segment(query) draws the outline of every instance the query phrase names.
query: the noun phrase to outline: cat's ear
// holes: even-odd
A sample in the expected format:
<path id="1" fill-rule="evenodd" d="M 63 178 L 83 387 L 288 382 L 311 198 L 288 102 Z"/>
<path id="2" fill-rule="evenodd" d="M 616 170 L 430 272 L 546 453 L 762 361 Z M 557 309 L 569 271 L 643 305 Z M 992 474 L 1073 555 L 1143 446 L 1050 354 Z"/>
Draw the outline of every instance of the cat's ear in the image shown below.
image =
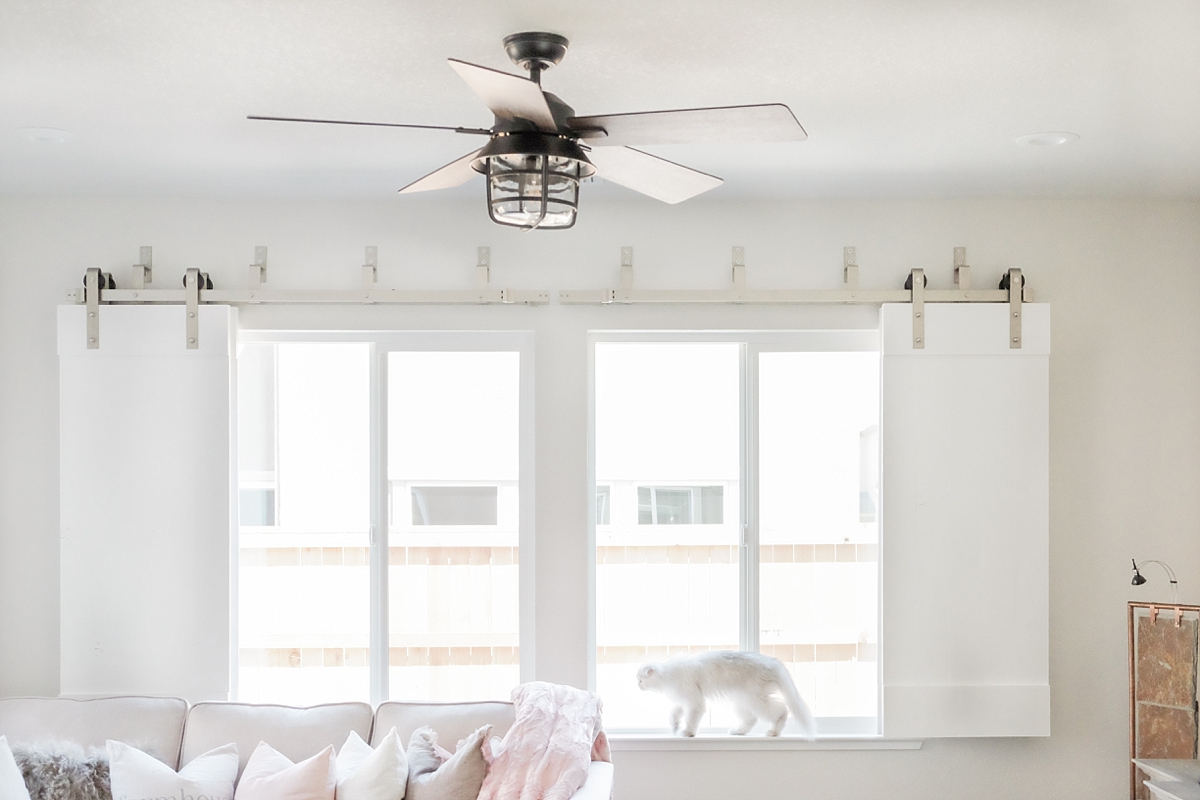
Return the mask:
<path id="1" fill-rule="evenodd" d="M 655 667 L 647 665 L 643 669 L 645 676 L 649 677 L 657 674 L 658 671 Z"/>

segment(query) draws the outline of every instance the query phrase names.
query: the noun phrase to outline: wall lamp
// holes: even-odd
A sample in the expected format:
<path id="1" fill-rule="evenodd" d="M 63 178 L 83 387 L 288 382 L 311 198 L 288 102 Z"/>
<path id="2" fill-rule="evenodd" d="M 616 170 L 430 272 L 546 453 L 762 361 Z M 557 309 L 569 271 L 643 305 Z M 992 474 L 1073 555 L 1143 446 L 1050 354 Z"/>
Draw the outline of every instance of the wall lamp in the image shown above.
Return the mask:
<path id="1" fill-rule="evenodd" d="M 1134 575 L 1132 579 L 1131 584 L 1135 586 L 1140 586 L 1147 583 L 1147 579 L 1141 574 L 1140 569 L 1149 564 L 1157 564 L 1166 571 L 1172 590 L 1172 603 L 1178 605 L 1178 583 L 1175 574 L 1169 565 L 1164 562 L 1157 560 L 1145 560 L 1139 564 L 1134 558 L 1133 565 Z"/>

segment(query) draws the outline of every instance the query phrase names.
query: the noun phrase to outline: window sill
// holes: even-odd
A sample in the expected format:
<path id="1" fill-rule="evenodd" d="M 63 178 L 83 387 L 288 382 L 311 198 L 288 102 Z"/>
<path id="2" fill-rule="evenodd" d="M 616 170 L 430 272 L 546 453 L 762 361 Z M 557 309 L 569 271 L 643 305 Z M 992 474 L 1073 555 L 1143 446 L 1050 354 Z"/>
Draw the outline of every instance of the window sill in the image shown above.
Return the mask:
<path id="1" fill-rule="evenodd" d="M 619 752 L 642 751 L 790 751 L 813 750 L 913 750 L 922 749 L 923 739 L 888 739 L 872 736 L 830 736 L 811 741 L 795 736 L 768 737 L 764 736 L 743 736 L 704 734 L 690 738 L 661 734 L 634 734 L 608 733 L 608 740 L 612 751 Z"/>

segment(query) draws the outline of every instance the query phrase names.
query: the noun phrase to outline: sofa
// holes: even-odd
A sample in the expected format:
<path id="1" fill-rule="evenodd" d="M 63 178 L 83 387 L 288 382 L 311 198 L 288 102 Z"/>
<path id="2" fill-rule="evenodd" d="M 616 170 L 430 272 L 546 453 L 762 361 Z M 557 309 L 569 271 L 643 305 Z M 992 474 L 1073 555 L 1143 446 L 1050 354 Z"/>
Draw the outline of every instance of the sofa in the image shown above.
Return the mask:
<path id="1" fill-rule="evenodd" d="M 386 701 L 374 709 L 367 703 L 349 702 L 304 707 L 228 702 L 201 702 L 191 705 L 179 698 L 122 696 L 80 700 L 67 698 L 0 698 L 0 731 L 12 747 L 36 745 L 51 741 L 68 741 L 86 748 L 103 748 L 108 738 L 132 745 L 177 770 L 202 753 L 231 742 L 238 744 L 239 777 L 255 747 L 263 740 L 294 762 L 308 758 L 327 746 L 340 747 L 353 730 L 374 747 L 395 726 L 402 742 L 407 743 L 414 730 L 425 725 L 434 729 L 443 744 L 453 750 L 454 744 L 482 725 L 493 724 L 492 735 L 503 736 L 516 718 L 513 703 L 496 701 L 448 703 Z M 591 762 L 586 783 L 571 800 L 609 800 L 612 794 L 613 765 L 605 762 Z"/>

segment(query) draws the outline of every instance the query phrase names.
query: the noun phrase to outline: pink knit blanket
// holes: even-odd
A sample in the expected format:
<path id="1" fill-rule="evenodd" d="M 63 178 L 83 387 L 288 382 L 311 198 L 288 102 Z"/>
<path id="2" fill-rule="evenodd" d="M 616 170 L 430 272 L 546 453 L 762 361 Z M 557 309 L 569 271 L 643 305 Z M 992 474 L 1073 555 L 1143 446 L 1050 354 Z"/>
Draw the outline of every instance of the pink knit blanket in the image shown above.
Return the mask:
<path id="1" fill-rule="evenodd" d="M 491 747 L 490 767 L 477 800 L 567 800 L 586 782 L 590 760 L 610 760 L 606 741 L 601 726 L 601 700 L 592 693 L 566 686 L 542 682 L 531 682 L 516 687 L 511 695 L 517 711 L 515 722 L 503 738 Z"/>

